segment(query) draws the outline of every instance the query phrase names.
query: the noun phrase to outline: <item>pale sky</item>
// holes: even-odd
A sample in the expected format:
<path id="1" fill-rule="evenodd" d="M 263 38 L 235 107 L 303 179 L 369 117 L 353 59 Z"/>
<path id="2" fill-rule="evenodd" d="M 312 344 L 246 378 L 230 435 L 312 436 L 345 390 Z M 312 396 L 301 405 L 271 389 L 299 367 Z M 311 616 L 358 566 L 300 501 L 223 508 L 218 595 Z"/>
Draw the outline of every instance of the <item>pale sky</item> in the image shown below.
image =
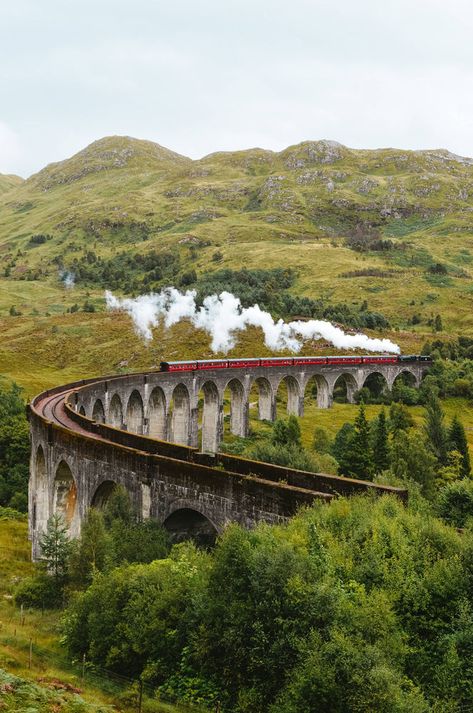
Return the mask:
<path id="1" fill-rule="evenodd" d="M 214 151 L 260 147 L 277 150 L 304 140 L 332 139 L 356 148 L 447 148 L 456 153 L 473 157 L 473 2 L 465 0 L 0 0 L 0 172 L 28 176 L 48 163 L 66 158 L 96 139 L 117 133 L 152 140 L 195 159 Z"/>

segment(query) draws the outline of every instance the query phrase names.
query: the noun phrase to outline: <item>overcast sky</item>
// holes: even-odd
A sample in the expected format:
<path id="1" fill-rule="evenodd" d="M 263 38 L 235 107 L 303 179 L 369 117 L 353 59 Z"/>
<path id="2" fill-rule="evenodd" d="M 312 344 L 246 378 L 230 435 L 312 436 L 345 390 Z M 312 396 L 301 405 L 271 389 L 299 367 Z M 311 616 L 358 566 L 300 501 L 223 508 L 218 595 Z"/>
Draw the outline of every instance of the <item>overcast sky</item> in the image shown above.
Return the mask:
<path id="1" fill-rule="evenodd" d="M 48 163 L 68 157 L 92 141 L 105 135 L 124 134 L 152 140 L 195 159 L 213 151 L 258 147 L 278 150 L 307 139 L 331 138 L 353 147 L 445 148 L 473 157 L 473 3 L 469 0 L 12 0 L 0 0 L 0 172 L 28 176 Z"/>

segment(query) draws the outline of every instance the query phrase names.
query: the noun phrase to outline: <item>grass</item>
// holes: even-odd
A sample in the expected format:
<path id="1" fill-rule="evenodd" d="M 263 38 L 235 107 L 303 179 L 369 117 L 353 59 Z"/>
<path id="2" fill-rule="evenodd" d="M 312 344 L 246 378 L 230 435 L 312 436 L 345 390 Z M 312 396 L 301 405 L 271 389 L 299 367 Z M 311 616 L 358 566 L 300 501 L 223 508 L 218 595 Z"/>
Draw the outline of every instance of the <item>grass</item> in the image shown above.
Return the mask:
<path id="1" fill-rule="evenodd" d="M 17 582 L 33 574 L 35 565 L 31 562 L 26 520 L 20 521 L 0 519 L 0 643 L 0 692 L 5 684 L 13 686 L 13 690 L 8 696 L 0 695 L 0 710 L 23 713 L 31 703 L 31 712 L 42 713 L 60 712 L 88 713 L 112 710 L 127 712 L 136 711 L 136 697 L 129 685 L 103 674 L 87 674 L 85 680 L 81 680 L 81 668 L 71 664 L 60 644 L 60 611 L 19 610 L 11 598 Z M 145 695 L 144 713 L 189 713 L 188 709 L 161 703 Z M 81 690 L 79 695 L 70 690 L 61 690 L 57 694 L 58 685 Z M 33 648 L 32 664 L 29 668 L 29 657 L 30 641 Z M 13 681 L 6 672 L 18 678 Z"/>

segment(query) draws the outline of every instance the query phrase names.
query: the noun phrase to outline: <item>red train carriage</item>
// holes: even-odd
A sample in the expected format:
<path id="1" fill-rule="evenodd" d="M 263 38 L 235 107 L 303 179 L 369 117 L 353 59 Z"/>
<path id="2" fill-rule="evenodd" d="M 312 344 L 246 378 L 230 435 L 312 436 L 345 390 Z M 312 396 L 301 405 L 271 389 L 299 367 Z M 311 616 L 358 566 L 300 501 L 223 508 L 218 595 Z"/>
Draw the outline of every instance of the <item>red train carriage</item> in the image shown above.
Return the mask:
<path id="1" fill-rule="evenodd" d="M 260 360 L 260 364 L 262 367 L 283 366 L 292 366 L 294 362 L 294 359 L 289 357 L 284 357 L 280 358 L 263 358 Z"/>
<path id="2" fill-rule="evenodd" d="M 293 361 L 295 366 L 304 365 L 311 365 L 315 364 L 318 365 L 322 364 L 322 365 L 327 363 L 327 357 L 295 357 Z"/>
<path id="3" fill-rule="evenodd" d="M 363 357 L 339 356 L 332 357 L 327 357 L 327 364 L 345 364 L 350 365 L 363 363 Z"/>
<path id="4" fill-rule="evenodd" d="M 176 372 L 177 371 L 189 371 L 193 370 L 197 368 L 197 361 L 182 361 L 180 362 L 161 362 L 160 366 L 162 371 Z"/>
<path id="5" fill-rule="evenodd" d="M 248 359 L 234 359 L 228 360 L 228 368 L 252 368 L 260 366 L 261 359 L 257 358 L 250 358 Z"/>
<path id="6" fill-rule="evenodd" d="M 370 364 L 380 364 L 399 363 L 399 357 L 393 356 L 381 355 L 383 356 L 375 356 L 363 357 L 363 363 Z"/>
<path id="7" fill-rule="evenodd" d="M 228 360 L 206 360 L 204 361 L 197 361 L 197 369 L 200 370 L 227 368 L 228 366 Z"/>

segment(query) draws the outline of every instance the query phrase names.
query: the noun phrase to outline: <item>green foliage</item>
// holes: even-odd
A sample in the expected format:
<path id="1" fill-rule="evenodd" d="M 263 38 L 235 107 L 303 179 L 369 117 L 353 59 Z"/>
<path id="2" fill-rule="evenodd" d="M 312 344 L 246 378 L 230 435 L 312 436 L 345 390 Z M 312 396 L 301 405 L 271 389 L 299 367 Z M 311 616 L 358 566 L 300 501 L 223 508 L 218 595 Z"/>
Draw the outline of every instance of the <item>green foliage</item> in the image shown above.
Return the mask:
<path id="1" fill-rule="evenodd" d="M 470 536 L 462 536 L 430 515 L 427 505 L 410 509 L 391 496 L 373 499 L 365 496 L 316 505 L 281 527 L 260 526 L 251 532 L 232 524 L 224 533 L 212 553 L 199 552 L 191 545 L 178 545 L 169 558 L 148 564 L 122 567 L 95 578 L 90 588 L 72 603 L 64 620 L 65 639 L 71 655 L 80 656 L 120 673 L 143 677 L 173 699 L 214 707 L 218 699 L 227 713 L 292 713 L 315 710 L 354 713 L 365 711 L 421 713 L 467 709 L 473 705 L 473 672 L 470 643 L 473 639 L 472 593 L 473 545 Z M 412 433 L 400 430 L 397 437 L 409 438 Z"/>
<path id="2" fill-rule="evenodd" d="M 68 576 L 69 560 L 71 551 L 72 543 L 68 535 L 68 530 L 61 516 L 56 513 L 49 518 L 46 531 L 42 534 L 39 542 L 42 560 L 45 564 L 48 572 L 55 582 L 58 589 L 61 589 L 64 585 Z"/>
<path id="3" fill-rule="evenodd" d="M 353 433 L 347 442 L 345 450 L 341 452 L 338 461 L 340 474 L 355 478 L 367 480 L 371 479 L 374 467 L 373 456 L 373 452 L 371 444 L 369 424 L 366 418 L 364 404 L 361 403 L 355 420 Z"/>
<path id="4" fill-rule="evenodd" d="M 465 526 L 469 519 L 473 518 L 473 482 L 469 480 L 462 480 L 454 482 L 448 484 L 440 490 L 437 502 L 437 510 L 439 515 L 448 523 L 460 528 Z"/>
<path id="5" fill-rule="evenodd" d="M 0 506 L 9 506 L 23 512 L 27 511 L 27 494 L 29 471 L 29 435 L 24 403 L 21 397 L 21 389 L 13 383 L 10 387 L 0 384 Z"/>
<path id="6" fill-rule="evenodd" d="M 105 704 L 87 702 L 72 685 L 68 686 L 66 682 L 62 683 L 54 680 L 48 685 L 39 685 L 28 678 L 21 678 L 5 671 L 0 668 L 0 685 L 2 709 L 6 713 L 60 713 L 109 713 L 111 707 Z M 54 682 L 58 684 L 59 690 L 55 690 Z"/>
<path id="7" fill-rule="evenodd" d="M 408 409 L 402 403 L 394 403 L 390 405 L 389 416 L 389 423 L 390 429 L 393 434 L 396 434 L 400 431 L 405 431 L 414 426 L 414 421 Z"/>
<path id="8" fill-rule="evenodd" d="M 19 584 L 15 590 L 14 598 L 17 605 L 22 605 L 29 608 L 44 609 L 53 609 L 59 607 L 63 601 L 63 588 L 59 586 L 53 577 L 49 575 L 46 571 L 40 570 L 35 576 L 25 579 Z"/>
<path id="9" fill-rule="evenodd" d="M 88 586 L 96 573 L 104 570 L 107 562 L 107 555 L 110 546 L 105 528 L 104 519 L 102 513 L 98 510 L 94 508 L 90 508 L 81 526 L 81 535 L 79 540 L 75 542 L 69 561 L 69 572 L 71 579 L 77 586 L 81 587 Z"/>
<path id="10" fill-rule="evenodd" d="M 136 519 L 129 496 L 126 490 L 123 486 L 116 486 L 113 490 L 107 500 L 103 513 L 105 525 L 107 529 L 111 528 L 115 521 L 119 521 L 125 525 L 128 526 L 132 525 Z"/>
<path id="11" fill-rule="evenodd" d="M 391 449 L 391 462 L 390 469 L 395 476 L 407 484 L 411 481 L 418 483 L 421 487 L 424 497 L 432 499 L 435 493 L 435 481 L 438 463 L 433 453 L 426 446 L 419 433 L 412 429 L 407 430 L 401 429 L 394 433 Z"/>
<path id="12" fill-rule="evenodd" d="M 280 446 L 301 447 L 301 432 L 299 422 L 295 415 L 291 414 L 287 420 L 277 419 L 274 423 L 271 438 L 273 445 Z"/>
<path id="13" fill-rule="evenodd" d="M 298 446 L 275 444 L 265 441 L 261 441 L 249 450 L 249 456 L 253 459 L 286 467 L 314 472 L 319 472 L 321 469 L 319 461 L 315 455 Z"/>
<path id="14" fill-rule="evenodd" d="M 429 397 L 426 407 L 424 427 L 425 434 L 428 446 L 440 466 L 447 466 L 448 442 L 446 429 L 444 423 L 444 414 L 438 397 L 432 392 Z"/>
<path id="15" fill-rule="evenodd" d="M 108 532 L 110 549 L 108 555 L 110 565 L 117 566 L 123 563 L 148 563 L 165 557 L 169 554 L 170 544 L 169 535 L 163 527 L 157 521 L 151 519 L 128 524 L 120 520 L 116 520 L 112 523 Z"/>
<path id="16" fill-rule="evenodd" d="M 333 445 L 332 441 L 329 436 L 327 432 L 324 428 L 320 427 L 316 427 L 314 431 L 313 440 L 313 449 L 317 452 L 323 454 L 327 454 L 331 452 Z"/>
<path id="17" fill-rule="evenodd" d="M 451 448 L 461 454 L 461 477 L 468 478 L 471 472 L 471 466 L 468 445 L 465 430 L 457 415 L 455 415 L 451 424 L 448 435 L 448 440 Z"/>
<path id="18" fill-rule="evenodd" d="M 387 469 L 390 463 L 390 450 L 388 438 L 388 428 L 386 416 L 384 409 L 382 409 L 374 425 L 373 450 L 373 454 L 374 472 L 378 474 Z"/>

